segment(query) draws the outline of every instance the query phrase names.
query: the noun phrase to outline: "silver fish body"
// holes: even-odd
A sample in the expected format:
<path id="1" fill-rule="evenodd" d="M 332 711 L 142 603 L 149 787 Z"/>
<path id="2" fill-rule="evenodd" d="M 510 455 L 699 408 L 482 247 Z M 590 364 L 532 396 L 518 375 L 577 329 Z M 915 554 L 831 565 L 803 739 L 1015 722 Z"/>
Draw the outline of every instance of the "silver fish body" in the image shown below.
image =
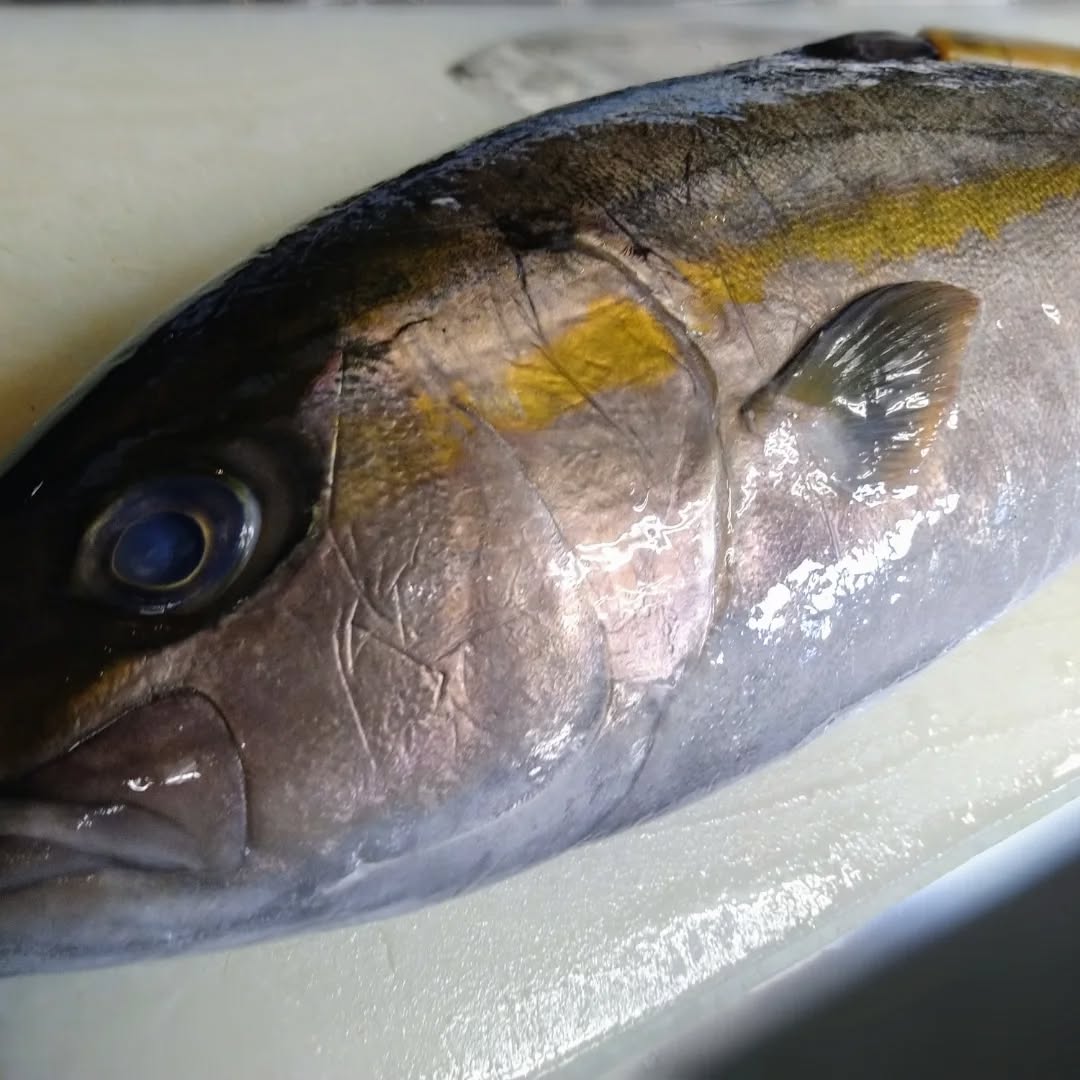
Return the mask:
<path id="1" fill-rule="evenodd" d="M 524 122 L 335 207 L 227 276 L 135 342 L 1 477 L 4 654 L 0 662 L 0 971 L 10 973 L 114 962 L 238 942 L 405 909 L 468 889 L 657 813 L 756 768 L 978 629 L 1078 553 L 1080 271 L 1073 246 L 1080 214 L 1080 87 L 1064 77 L 908 60 L 866 63 L 789 54 L 574 105 Z"/>

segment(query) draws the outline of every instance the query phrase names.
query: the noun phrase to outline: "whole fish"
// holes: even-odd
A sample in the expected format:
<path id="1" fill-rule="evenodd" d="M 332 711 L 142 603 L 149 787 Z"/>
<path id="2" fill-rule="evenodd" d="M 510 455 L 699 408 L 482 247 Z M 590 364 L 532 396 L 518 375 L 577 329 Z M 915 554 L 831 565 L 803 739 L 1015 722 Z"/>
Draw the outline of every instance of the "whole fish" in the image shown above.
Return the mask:
<path id="1" fill-rule="evenodd" d="M 108 963 L 244 941 L 399 910 L 458 893 L 669 808 L 746 773 L 808 738 L 848 707 L 913 672 L 1031 590 L 1080 549 L 1080 83 L 1062 75 L 940 62 L 920 39 L 856 38 L 623 92 L 531 118 L 334 207 L 230 273 L 126 347 L 0 476 L 0 701 L 0 972 L 11 973 Z"/>

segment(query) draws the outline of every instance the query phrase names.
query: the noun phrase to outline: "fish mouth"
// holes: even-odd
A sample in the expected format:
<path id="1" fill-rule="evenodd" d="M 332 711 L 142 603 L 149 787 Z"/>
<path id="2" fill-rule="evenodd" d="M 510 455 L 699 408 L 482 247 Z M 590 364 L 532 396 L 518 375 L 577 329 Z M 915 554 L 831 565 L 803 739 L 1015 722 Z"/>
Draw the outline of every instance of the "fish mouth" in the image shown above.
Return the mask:
<path id="1" fill-rule="evenodd" d="M 247 811 L 244 773 L 239 751 L 220 712 L 207 697 L 184 689 L 123 712 L 107 725 L 56 758 L 0 786 L 0 894 L 53 879 L 111 868 L 218 875 L 236 870 L 244 860 L 247 838 Z"/>

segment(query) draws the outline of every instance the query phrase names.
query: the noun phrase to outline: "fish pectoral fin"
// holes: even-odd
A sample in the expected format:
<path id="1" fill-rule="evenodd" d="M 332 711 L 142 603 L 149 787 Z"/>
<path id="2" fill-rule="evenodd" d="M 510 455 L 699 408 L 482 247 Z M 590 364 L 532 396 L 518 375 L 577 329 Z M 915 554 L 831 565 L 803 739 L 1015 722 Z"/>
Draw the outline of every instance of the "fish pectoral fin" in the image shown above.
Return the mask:
<path id="1" fill-rule="evenodd" d="M 798 445 L 799 455 L 822 472 L 829 485 L 851 494 L 867 486 L 899 489 L 911 485 L 957 395 L 961 361 L 978 307 L 977 297 L 966 289 L 938 282 L 910 282 L 878 288 L 856 299 L 818 329 L 782 370 L 747 402 L 742 411 L 751 429 L 763 434 L 781 424 L 788 426 Z"/>

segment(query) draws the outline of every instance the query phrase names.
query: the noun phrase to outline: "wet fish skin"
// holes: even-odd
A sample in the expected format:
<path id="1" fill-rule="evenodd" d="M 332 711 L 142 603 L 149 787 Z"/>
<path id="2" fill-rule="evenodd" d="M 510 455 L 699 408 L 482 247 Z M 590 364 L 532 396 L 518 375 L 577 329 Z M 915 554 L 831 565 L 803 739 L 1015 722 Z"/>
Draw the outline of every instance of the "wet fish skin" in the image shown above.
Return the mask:
<path id="1" fill-rule="evenodd" d="M 3 654 L 0 658 L 0 832 L 5 805 L 87 804 L 110 822 L 108 862 L 72 828 L 68 846 L 15 831 L 0 836 L 0 972 L 96 965 L 219 945 L 400 909 L 454 894 L 678 804 L 791 749 L 849 706 L 895 682 L 986 622 L 1077 553 L 1077 272 L 1073 249 L 1080 191 L 1080 88 L 1064 77 L 917 62 L 864 64 L 787 55 L 618 94 L 528 120 L 335 207 L 252 260 L 150 331 L 0 477 Z M 907 281 L 949 282 L 979 299 L 954 407 L 906 496 L 857 500 L 812 480 L 783 423 L 752 432 L 742 410 L 819 326 L 869 289 Z M 176 473 L 217 470 L 243 481 L 263 510 L 256 554 L 215 604 L 182 614 L 137 615 L 80 594 L 71 574 L 89 525 L 129 486 Z M 146 813 L 195 838 L 172 851 Z M 151 838 L 166 869 L 146 865 Z"/>

